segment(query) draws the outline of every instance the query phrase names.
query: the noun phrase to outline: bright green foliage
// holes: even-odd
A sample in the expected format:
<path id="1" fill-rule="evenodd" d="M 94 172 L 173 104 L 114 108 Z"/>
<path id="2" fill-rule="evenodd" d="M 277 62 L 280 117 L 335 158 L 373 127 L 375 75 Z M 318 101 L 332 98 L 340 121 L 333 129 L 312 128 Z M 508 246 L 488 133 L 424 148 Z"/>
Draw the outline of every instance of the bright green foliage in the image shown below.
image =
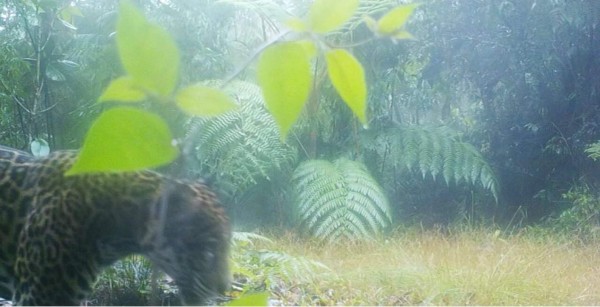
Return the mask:
<path id="1" fill-rule="evenodd" d="M 340 158 L 332 163 L 324 160 L 311 160 L 304 162 L 294 171 L 292 179 L 297 201 L 297 207 L 302 224 L 314 235 L 328 241 L 333 241 L 344 238 L 353 239 L 370 237 L 382 231 L 391 224 L 391 212 L 386 196 L 381 188 L 363 164 L 343 158 Z"/>
<path id="2" fill-rule="evenodd" d="M 363 66 L 346 49 L 330 49 L 332 45 L 322 39 L 322 34 L 332 34 L 334 30 L 339 29 L 355 15 L 359 7 L 359 0 L 315 0 L 310 7 L 307 22 L 295 16 L 287 20 L 286 25 L 295 32 L 311 32 L 310 35 L 301 35 L 302 39 L 309 38 L 313 42 L 300 41 L 305 48 L 304 54 L 298 43 L 292 42 L 279 43 L 268 48 L 264 51 L 258 64 L 258 82 L 262 89 L 269 111 L 273 114 L 280 129 L 282 141 L 284 140 L 290 128 L 298 118 L 310 93 L 312 79 L 310 69 L 310 62 L 315 56 L 317 45 L 321 50 L 327 63 L 328 74 L 335 89 L 365 127 L 367 126 L 366 105 L 367 93 Z M 398 7 L 385 16 L 377 23 L 371 18 L 367 19 L 373 31 L 393 39 L 404 39 L 412 37 L 409 33 L 402 29 L 417 4 L 411 4 Z"/>
<path id="3" fill-rule="evenodd" d="M 117 107 L 102 113 L 89 130 L 78 159 L 66 175 L 72 175 L 84 173 L 99 172 L 131 171 L 163 165 L 173 160 L 178 154 L 177 148 L 172 145 L 172 137 L 168 127 L 160 117 L 154 114 L 130 107 Z"/>
<path id="4" fill-rule="evenodd" d="M 273 45 L 263 52 L 259 61 L 257 70 L 258 76 L 258 81 L 262 89 L 265 101 L 269 110 L 275 119 L 279 127 L 282 141 L 284 140 L 289 130 L 297 119 L 310 93 L 312 78 L 310 67 L 309 57 L 303 45 L 301 44 L 292 42 Z"/>
<path id="5" fill-rule="evenodd" d="M 492 169 L 478 151 L 470 144 L 460 141 L 458 136 L 448 129 L 444 128 L 410 127 L 395 129 L 378 137 L 388 146 L 382 147 L 383 150 L 390 150 L 390 154 L 396 166 L 419 171 L 423 177 L 430 175 L 434 178 L 443 177 L 446 184 L 464 182 L 471 184 L 479 184 L 485 189 L 489 190 L 497 201 L 499 190 L 499 184 Z"/>
<path id="6" fill-rule="evenodd" d="M 341 49 L 336 49 L 327 52 L 325 55 L 327 64 L 328 73 L 332 83 L 337 91 L 345 102 L 359 119 L 363 125 L 367 125 L 366 112 L 366 102 L 367 92 L 363 67 L 348 51 Z"/>
<path id="7" fill-rule="evenodd" d="M 172 98 L 179 72 L 179 51 L 170 35 L 163 29 L 147 21 L 134 5 L 126 0 L 121 1 L 117 30 L 117 45 L 121 61 L 128 75 L 113 80 L 98 101 L 138 102 L 150 97 L 162 102 L 174 102 L 181 110 L 192 116 L 212 116 L 221 114 L 235 108 L 235 104 L 224 92 L 199 85 L 193 85 L 181 90 Z M 174 159 L 178 152 L 172 145 L 172 138 L 166 123 L 158 116 L 139 110 L 128 108 L 120 108 L 105 112 L 94 124 L 87 135 L 80 158 L 67 174 L 75 174 L 89 172 L 118 171 L 131 171 L 166 164 Z"/>
<path id="8" fill-rule="evenodd" d="M 236 108 L 235 102 L 226 94 L 222 91 L 218 90 L 199 84 L 193 85 L 183 89 L 177 93 L 176 100 L 179 107 L 184 111 L 190 115 L 209 116 L 219 115 Z"/>
<path id="9" fill-rule="evenodd" d="M 272 241 L 268 238 L 257 234 L 245 232 L 234 232 L 232 240 L 232 263 L 231 267 L 234 275 L 245 277 L 248 281 L 245 289 L 255 289 L 260 288 L 269 291 L 279 290 L 281 285 L 284 284 L 294 287 L 306 283 L 314 283 L 322 273 L 329 273 L 330 269 L 322 263 L 300 256 L 296 256 L 275 250 L 276 246 L 274 246 Z M 240 300 L 244 300 L 243 294 Z"/>
<path id="10" fill-rule="evenodd" d="M 275 122 L 266 109 L 259 87 L 251 83 L 239 81 L 235 81 L 228 84 L 223 90 L 229 93 L 235 93 L 239 107 L 232 111 L 212 118 L 201 118 L 193 119 L 188 133 L 197 146 L 198 154 L 204 164 L 208 166 L 210 171 L 216 173 L 221 188 L 234 194 L 242 193 L 250 186 L 256 183 L 260 179 L 269 179 L 273 172 L 290 165 L 295 159 L 296 154 L 294 150 L 284 143 L 280 142 L 278 128 Z M 212 87 L 218 87 L 223 83 L 215 81 L 206 84 Z"/>
<path id="11" fill-rule="evenodd" d="M 135 82 L 131 77 L 127 76 L 123 76 L 113 80 L 99 98 L 98 101 L 101 102 L 111 101 L 130 102 L 137 102 L 143 100 L 145 97 L 145 93 L 137 86 Z"/>
<path id="12" fill-rule="evenodd" d="M 358 6 L 359 2 L 358 0 L 315 0 L 313 4 L 311 5 L 309 13 L 308 27 L 316 33 L 324 33 L 332 31 L 340 27 L 341 26 L 352 17 Z"/>
<path id="13" fill-rule="evenodd" d="M 600 160 L 600 141 L 597 142 L 592 144 L 588 146 L 588 147 L 585 151 L 591 159 L 596 160 L 594 161 Z"/>
<path id="14" fill-rule="evenodd" d="M 397 39 L 401 39 L 406 38 L 407 33 L 410 36 L 403 28 L 408 19 L 413 12 L 419 5 L 418 3 L 412 3 L 410 4 L 402 5 L 395 8 L 387 13 L 382 17 L 378 21 L 376 27 L 376 33 L 377 33 L 383 36 L 390 36 Z"/>
<path id="15" fill-rule="evenodd" d="M 166 96 L 172 93 L 175 87 L 179 71 L 179 52 L 172 38 L 165 30 L 154 24 L 148 22 L 140 12 L 128 1 L 121 2 L 117 27 L 117 44 L 121 61 L 128 75 L 145 91 L 161 96 Z"/>
<path id="16" fill-rule="evenodd" d="M 269 295 L 267 292 L 259 292 L 261 293 L 256 293 L 245 295 L 239 298 L 229 302 L 224 306 L 269 306 L 269 301 L 268 303 Z"/>
<path id="17" fill-rule="evenodd" d="M 297 32 L 302 32 L 307 31 L 307 26 L 305 22 L 301 19 L 297 17 L 293 17 L 285 21 L 285 25 L 290 29 Z"/>

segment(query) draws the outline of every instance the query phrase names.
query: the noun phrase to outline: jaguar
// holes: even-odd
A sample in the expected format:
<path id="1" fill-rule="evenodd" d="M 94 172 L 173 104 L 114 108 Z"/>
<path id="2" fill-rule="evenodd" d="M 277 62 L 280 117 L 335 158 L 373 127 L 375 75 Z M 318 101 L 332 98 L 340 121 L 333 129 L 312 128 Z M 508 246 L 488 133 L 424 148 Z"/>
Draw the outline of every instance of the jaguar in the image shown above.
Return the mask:
<path id="1" fill-rule="evenodd" d="M 72 166 L 77 157 L 77 151 L 56 151 L 45 157 L 37 158 L 27 153 L 0 145 L 0 298 L 11 298 L 16 305 L 79 305 L 89 294 L 96 278 L 103 268 L 131 254 L 142 254 L 175 281 L 182 303 L 188 305 L 206 304 L 226 291 L 230 283 L 228 260 L 231 232 L 228 219 L 214 192 L 201 182 L 179 180 L 148 170 L 134 172 L 85 174 L 65 176 L 65 172 Z"/>

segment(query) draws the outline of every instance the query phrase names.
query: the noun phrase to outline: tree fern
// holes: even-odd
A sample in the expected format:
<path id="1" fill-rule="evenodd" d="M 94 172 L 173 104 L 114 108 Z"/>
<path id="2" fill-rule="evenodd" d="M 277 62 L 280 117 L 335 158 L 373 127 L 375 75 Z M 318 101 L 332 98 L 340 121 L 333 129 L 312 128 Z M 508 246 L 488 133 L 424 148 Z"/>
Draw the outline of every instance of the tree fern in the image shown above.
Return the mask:
<path id="1" fill-rule="evenodd" d="M 332 163 L 324 160 L 310 160 L 302 163 L 294 172 L 292 179 L 297 198 L 297 208 L 302 224 L 315 236 L 331 241 L 341 238 L 348 238 L 352 239 L 368 237 L 380 232 L 391 223 L 391 214 L 388 202 L 382 189 L 371 176 L 363 164 L 342 158 Z"/>
<path id="2" fill-rule="evenodd" d="M 273 172 L 288 166 L 295 160 L 296 154 L 295 149 L 280 142 L 278 128 L 265 107 L 259 87 L 251 83 L 239 81 L 234 81 L 226 85 L 224 90 L 234 97 L 239 105 L 237 110 L 212 118 L 193 119 L 189 127 L 188 134 L 193 139 L 196 146 L 198 156 L 204 166 L 208 168 L 208 172 L 216 176 L 221 187 L 232 194 L 241 193 L 260 179 L 269 179 Z M 221 81 L 212 81 L 207 84 L 216 87 L 221 85 Z"/>
<path id="3" fill-rule="evenodd" d="M 405 169 L 417 171 L 424 177 L 430 175 L 434 178 L 442 177 L 447 184 L 465 182 L 472 185 L 479 185 L 491 192 L 497 202 L 498 197 L 499 185 L 494 173 L 489 165 L 475 147 L 460 140 L 457 134 L 444 127 L 433 128 L 412 126 L 394 129 L 378 136 L 377 147 L 369 146 L 383 156 L 383 151 L 388 151 L 393 165 Z"/>

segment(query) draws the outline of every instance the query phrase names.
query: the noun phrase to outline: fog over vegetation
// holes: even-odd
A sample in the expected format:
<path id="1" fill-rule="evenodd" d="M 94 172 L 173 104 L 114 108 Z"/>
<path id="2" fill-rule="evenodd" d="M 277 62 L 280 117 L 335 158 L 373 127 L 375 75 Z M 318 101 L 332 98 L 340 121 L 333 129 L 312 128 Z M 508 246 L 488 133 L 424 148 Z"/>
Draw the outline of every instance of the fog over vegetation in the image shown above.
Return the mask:
<path id="1" fill-rule="evenodd" d="M 148 19 L 164 28 L 175 40 L 181 59 L 177 87 L 199 83 L 225 91 L 237 103 L 237 110 L 213 117 L 189 117 L 166 105 L 142 104 L 141 108 L 161 115 L 184 149 L 178 161 L 158 169 L 175 177 L 206 180 L 218 193 L 234 223 L 234 274 L 244 291 L 232 291 L 232 298 L 243 292 L 269 292 L 272 304 L 600 304 L 600 279 L 589 274 L 600 266 L 600 50 L 600 0 L 421 0 L 402 30 L 405 39 L 382 37 L 367 24 L 409 0 L 361 0 L 357 11 L 343 26 L 324 33 L 311 33 L 318 50 L 311 63 L 311 93 L 299 117 L 282 140 L 280 127 L 265 104 L 257 74 L 257 63 L 268 45 L 299 38 L 289 33 L 291 16 L 306 17 L 313 0 L 141 0 L 133 1 Z M 117 103 L 97 103 L 110 81 L 124 74 L 115 41 L 118 2 L 110 0 L 6 0 L 0 6 L 0 144 L 28 151 L 47 146 L 50 151 L 81 148 L 92 122 Z M 346 50 L 363 65 L 367 91 L 366 125 L 346 103 L 331 80 L 323 53 L 336 48 Z M 107 280 L 138 265 L 150 270 L 145 260 L 136 258 L 113 268 L 99 281 L 95 303 L 128 304 L 112 300 Z M 139 288 L 150 289 L 151 271 L 138 279 L 147 281 Z M 330 279 L 319 277 L 322 271 L 338 274 Z M 162 304 L 146 298 L 133 304 Z M 553 269 L 543 269 L 547 254 Z M 161 283 L 163 294 L 172 290 Z"/>

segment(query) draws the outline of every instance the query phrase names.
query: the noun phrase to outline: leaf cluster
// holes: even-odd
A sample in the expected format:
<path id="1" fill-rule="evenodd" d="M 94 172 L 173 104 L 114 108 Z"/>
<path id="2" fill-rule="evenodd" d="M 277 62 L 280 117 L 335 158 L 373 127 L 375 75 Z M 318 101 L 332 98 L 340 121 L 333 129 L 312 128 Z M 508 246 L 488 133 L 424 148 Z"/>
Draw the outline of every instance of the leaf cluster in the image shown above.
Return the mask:
<path id="1" fill-rule="evenodd" d="M 179 51 L 170 35 L 162 28 L 148 21 L 132 3 L 126 0 L 121 0 L 117 25 L 117 44 L 120 60 L 127 74 L 112 81 L 99 98 L 99 102 L 116 101 L 129 104 L 149 100 L 162 104 L 174 103 L 182 112 L 194 116 L 211 116 L 221 114 L 234 108 L 235 104 L 222 91 L 197 84 L 175 91 L 180 66 Z M 103 113 L 92 125 L 85 139 L 80 155 L 66 175 L 95 172 L 131 171 L 165 164 L 175 159 L 179 151 L 174 145 L 172 135 L 166 122 L 159 116 L 141 109 L 129 107 L 114 107 Z"/>
<path id="2" fill-rule="evenodd" d="M 315 0 L 310 7 L 308 15 L 305 19 L 297 18 L 289 19 L 286 24 L 299 38 L 292 41 L 281 42 L 270 46 L 262 53 L 257 66 L 258 82 L 262 88 L 269 111 L 273 114 L 280 129 L 281 136 L 284 140 L 291 127 L 297 120 L 310 94 L 314 76 L 311 72 L 311 63 L 317 56 L 319 51 L 324 57 L 328 76 L 335 90 L 363 125 L 367 125 L 366 107 L 367 93 L 364 70 L 361 64 L 348 50 L 333 46 L 322 38 L 343 26 L 354 16 L 359 6 L 359 0 Z M 377 35 L 394 39 L 406 39 L 411 37 L 404 29 L 404 25 L 417 5 L 411 4 L 396 7 L 376 21 L 371 18 L 366 20 L 372 31 Z"/>

